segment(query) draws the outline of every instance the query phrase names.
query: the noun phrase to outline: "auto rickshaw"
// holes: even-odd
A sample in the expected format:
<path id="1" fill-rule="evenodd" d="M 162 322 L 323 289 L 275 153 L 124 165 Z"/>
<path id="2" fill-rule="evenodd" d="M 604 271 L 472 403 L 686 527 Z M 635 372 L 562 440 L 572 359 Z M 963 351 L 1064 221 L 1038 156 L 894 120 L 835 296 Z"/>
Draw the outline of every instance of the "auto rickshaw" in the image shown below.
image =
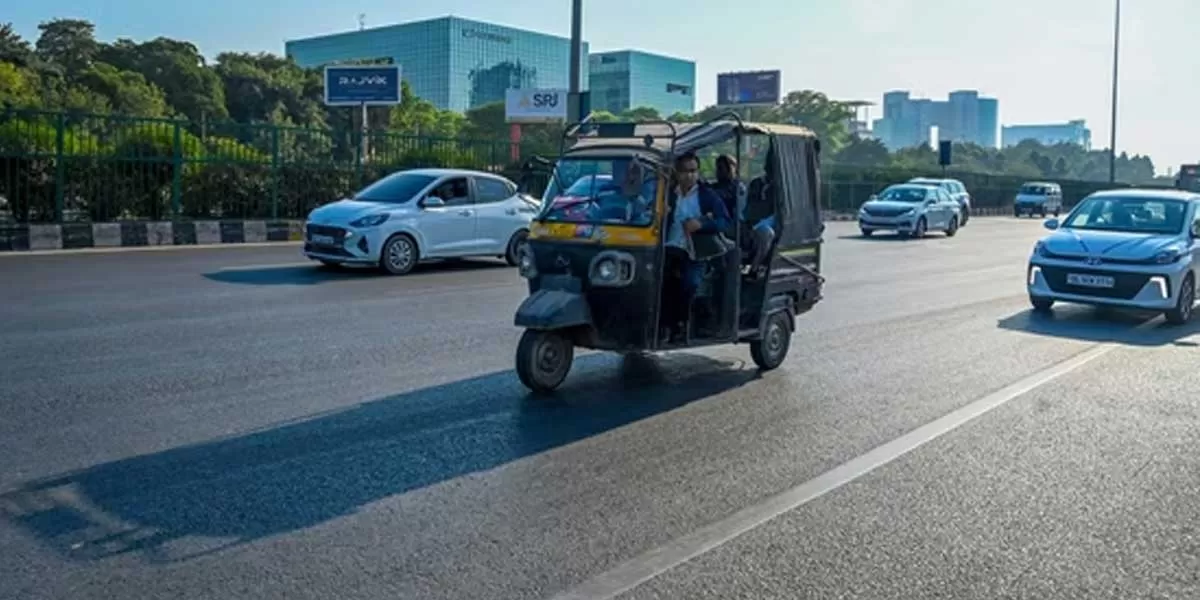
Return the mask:
<path id="1" fill-rule="evenodd" d="M 516 370 L 522 383 L 537 393 L 556 390 L 570 372 L 576 347 L 627 353 L 655 352 L 724 344 L 748 343 L 753 360 L 762 371 L 779 367 L 788 353 L 796 316 L 807 312 L 821 299 L 824 280 L 820 273 L 823 226 L 819 198 L 819 139 L 809 130 L 797 126 L 751 123 L 730 114 L 702 123 L 641 122 L 637 123 L 573 123 L 564 131 L 562 151 L 550 171 L 540 213 L 534 220 L 519 259 L 519 272 L 528 282 L 529 295 L 516 311 L 514 325 L 525 329 L 516 351 Z M 675 210 L 674 160 L 685 153 L 706 156 L 722 145 L 735 148 L 738 163 L 749 139 L 766 148 L 762 175 L 750 181 L 744 203 L 727 231 L 691 234 L 695 261 L 703 264 L 703 277 L 687 312 L 685 334 L 671 337 L 662 328 L 664 286 L 675 276 L 666 270 L 664 242 Z M 773 216 L 773 234 L 764 238 L 749 226 Z"/>

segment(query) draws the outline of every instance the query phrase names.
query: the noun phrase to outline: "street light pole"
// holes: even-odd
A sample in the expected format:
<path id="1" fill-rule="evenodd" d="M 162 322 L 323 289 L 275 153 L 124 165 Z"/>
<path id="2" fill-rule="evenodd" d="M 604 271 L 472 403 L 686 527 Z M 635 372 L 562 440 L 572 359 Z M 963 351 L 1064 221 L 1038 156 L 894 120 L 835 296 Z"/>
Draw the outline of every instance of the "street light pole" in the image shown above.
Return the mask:
<path id="1" fill-rule="evenodd" d="M 1110 136 L 1109 183 L 1116 183 L 1116 149 L 1117 127 L 1118 85 L 1118 76 L 1120 29 L 1120 10 L 1121 4 L 1120 0 L 1115 0 L 1114 38 L 1113 47 L 1112 82 Z"/>
<path id="2" fill-rule="evenodd" d="M 581 94 L 582 30 L 582 0 L 572 0 L 569 77 L 569 110 L 568 121 L 579 121 L 583 120 Z"/>

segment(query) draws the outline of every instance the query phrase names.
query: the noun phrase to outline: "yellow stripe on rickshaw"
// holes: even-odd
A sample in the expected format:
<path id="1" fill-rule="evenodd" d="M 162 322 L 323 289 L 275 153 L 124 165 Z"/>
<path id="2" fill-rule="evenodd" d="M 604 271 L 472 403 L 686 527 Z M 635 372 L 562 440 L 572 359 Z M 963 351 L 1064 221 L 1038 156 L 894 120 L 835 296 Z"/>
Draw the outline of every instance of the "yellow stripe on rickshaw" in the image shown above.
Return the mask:
<path id="1" fill-rule="evenodd" d="M 567 223 L 535 223 L 531 226 L 529 239 L 580 243 L 586 244 L 642 247 L 655 246 L 658 242 L 658 227 L 642 227 L 611 225 Z"/>

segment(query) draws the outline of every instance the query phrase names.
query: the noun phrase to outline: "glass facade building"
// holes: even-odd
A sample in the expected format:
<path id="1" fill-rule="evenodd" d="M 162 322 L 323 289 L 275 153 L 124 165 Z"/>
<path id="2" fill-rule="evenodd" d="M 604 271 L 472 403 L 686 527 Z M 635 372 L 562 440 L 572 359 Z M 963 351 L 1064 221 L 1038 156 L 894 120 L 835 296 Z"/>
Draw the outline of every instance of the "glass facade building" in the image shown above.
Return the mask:
<path id="1" fill-rule="evenodd" d="M 567 38 L 453 17 L 435 19 L 289 41 L 285 45 L 285 52 L 301 66 L 311 68 L 347 61 L 389 59 L 401 66 L 402 76 L 416 95 L 431 102 L 438 107 L 462 112 L 484 104 L 504 101 L 507 88 L 552 88 L 565 89 L 569 87 L 570 42 Z M 581 85 L 586 91 L 588 80 L 588 45 L 585 41 L 581 58 Z"/>
<path id="2" fill-rule="evenodd" d="M 632 50 L 623 50 L 591 54 L 589 58 L 589 88 L 591 92 L 591 104 L 593 109 L 619 113 L 633 108 L 648 107 L 655 108 L 663 117 L 677 113 L 692 114 L 695 110 L 695 83 L 696 77 L 695 62 Z"/>
<path id="3" fill-rule="evenodd" d="M 982 97 L 974 90 L 951 91 L 946 101 L 912 98 L 908 91 L 892 91 L 883 95 L 883 118 L 874 121 L 874 129 L 882 143 L 892 150 L 931 143 L 930 131 L 932 127 L 938 127 L 938 139 L 969 143 L 989 148 L 996 148 L 999 124 L 999 105 L 997 99 Z"/>

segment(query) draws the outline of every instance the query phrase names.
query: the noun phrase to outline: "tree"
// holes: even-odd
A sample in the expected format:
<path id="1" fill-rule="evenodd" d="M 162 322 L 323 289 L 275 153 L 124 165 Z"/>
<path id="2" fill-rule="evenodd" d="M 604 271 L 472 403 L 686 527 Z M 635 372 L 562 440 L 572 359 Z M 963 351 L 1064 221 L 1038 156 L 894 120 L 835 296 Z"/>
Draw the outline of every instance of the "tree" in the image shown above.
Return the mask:
<path id="1" fill-rule="evenodd" d="M 32 66 L 35 56 L 31 45 L 15 32 L 11 23 L 0 23 L 0 63 L 8 63 L 16 67 L 28 67 Z"/>
<path id="2" fill-rule="evenodd" d="M 40 35 L 35 45 L 37 56 L 47 63 L 61 68 L 64 75 L 71 77 L 81 72 L 90 66 L 101 46 L 94 37 L 95 26 L 88 21 L 76 19 L 56 19 L 39 24 Z"/>
<path id="3" fill-rule="evenodd" d="M 862 138 L 855 136 L 840 150 L 834 154 L 834 162 L 843 165 L 870 166 L 886 166 L 891 158 L 887 149 L 879 140 L 872 138 Z"/>

